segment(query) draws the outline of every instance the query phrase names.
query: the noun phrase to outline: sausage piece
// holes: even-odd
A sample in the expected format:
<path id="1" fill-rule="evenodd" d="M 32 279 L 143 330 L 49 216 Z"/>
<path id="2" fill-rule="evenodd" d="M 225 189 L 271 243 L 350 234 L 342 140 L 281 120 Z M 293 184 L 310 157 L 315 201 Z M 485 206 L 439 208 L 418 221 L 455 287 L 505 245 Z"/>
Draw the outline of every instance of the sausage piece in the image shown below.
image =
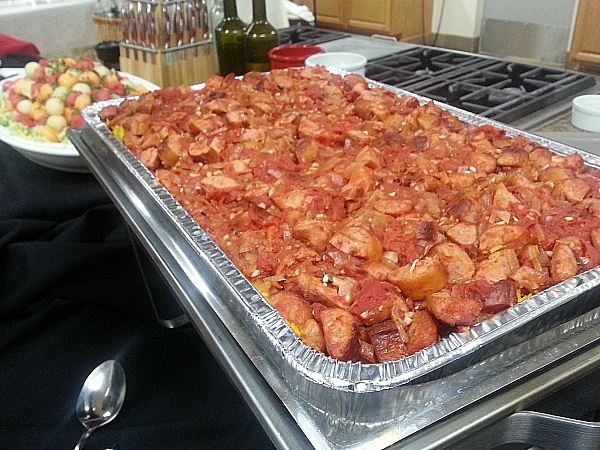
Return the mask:
<path id="1" fill-rule="evenodd" d="M 445 267 L 439 259 L 427 258 L 417 261 L 410 265 L 403 266 L 391 272 L 388 276 L 388 281 L 398 287 L 406 297 L 410 297 L 414 300 L 420 300 L 433 293 L 440 291 L 448 283 L 448 273 Z"/>
<path id="2" fill-rule="evenodd" d="M 329 355 L 333 358 L 343 361 L 349 361 L 356 360 L 360 354 L 360 346 L 358 336 L 358 327 L 351 313 L 342 309 L 334 308 L 322 310 L 320 315 L 326 347 Z"/>

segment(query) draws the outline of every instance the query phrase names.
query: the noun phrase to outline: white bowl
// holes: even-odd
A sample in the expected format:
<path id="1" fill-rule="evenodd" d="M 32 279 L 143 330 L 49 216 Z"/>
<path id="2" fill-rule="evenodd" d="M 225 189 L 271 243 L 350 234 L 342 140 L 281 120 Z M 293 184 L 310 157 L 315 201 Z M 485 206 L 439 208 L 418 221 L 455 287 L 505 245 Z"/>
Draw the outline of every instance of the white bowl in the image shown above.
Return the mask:
<path id="1" fill-rule="evenodd" d="M 346 52 L 326 52 L 309 56 L 305 61 L 306 67 L 322 66 L 344 70 L 348 72 L 355 73 L 364 76 L 365 74 L 365 66 L 367 61 L 364 56 L 356 53 Z"/>
<path id="2" fill-rule="evenodd" d="M 595 132 L 600 132 L 600 95 L 582 95 L 573 99 L 572 106 L 572 111 L 571 122 L 576 127 L 583 130 Z"/>
<path id="3" fill-rule="evenodd" d="M 46 167 L 62 171 L 82 173 L 89 171 L 86 161 L 72 144 L 60 143 L 40 142 L 27 139 L 12 134 L 10 130 L 4 126 L 0 126 L 0 139 L 10 146 L 30 161 Z M 124 72 L 119 72 L 122 76 L 130 79 L 133 83 L 142 85 L 149 90 L 155 90 L 160 88 L 158 86 L 146 80 Z M 25 76 L 25 69 L 13 69 L 5 68 L 0 70 L 0 75 L 7 76 L 17 73 L 18 77 L 12 77 L 5 81 L 11 81 Z M 0 81 L 0 91 L 1 91 L 4 81 Z"/>

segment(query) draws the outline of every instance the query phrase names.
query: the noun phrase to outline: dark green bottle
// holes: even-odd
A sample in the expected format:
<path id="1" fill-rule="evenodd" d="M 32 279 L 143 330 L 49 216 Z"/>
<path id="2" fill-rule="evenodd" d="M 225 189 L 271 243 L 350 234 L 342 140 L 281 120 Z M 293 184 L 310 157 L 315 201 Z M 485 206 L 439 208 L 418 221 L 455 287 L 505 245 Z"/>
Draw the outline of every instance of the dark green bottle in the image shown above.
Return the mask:
<path id="1" fill-rule="evenodd" d="M 246 60 L 246 70 L 250 71 L 265 72 L 270 71 L 270 62 L 268 54 L 269 50 L 279 45 L 279 39 L 277 31 L 267 20 L 265 0 L 253 0 L 253 20 L 245 33 L 244 39 Z"/>
<path id="2" fill-rule="evenodd" d="M 220 75 L 225 76 L 231 73 L 238 75 L 242 75 L 246 73 L 246 69 L 244 49 L 244 34 L 247 28 L 246 24 L 238 17 L 236 0 L 224 0 L 224 17 L 220 24 L 215 28 L 214 37 L 216 44 L 217 55 Z"/>

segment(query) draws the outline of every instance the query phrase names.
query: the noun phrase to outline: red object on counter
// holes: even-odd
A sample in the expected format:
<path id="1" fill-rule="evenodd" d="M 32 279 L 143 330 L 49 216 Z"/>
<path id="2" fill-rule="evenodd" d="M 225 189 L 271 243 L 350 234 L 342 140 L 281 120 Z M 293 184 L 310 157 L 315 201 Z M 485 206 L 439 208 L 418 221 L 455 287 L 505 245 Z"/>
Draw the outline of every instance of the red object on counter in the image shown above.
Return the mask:
<path id="1" fill-rule="evenodd" d="M 312 45 L 289 45 L 285 46 L 281 46 L 271 49 L 268 53 L 271 64 L 271 69 L 282 69 L 290 67 L 299 67 L 304 66 L 305 59 L 311 55 L 324 52 L 324 50 L 320 47 Z"/>
<path id="2" fill-rule="evenodd" d="M 31 56 L 39 56 L 40 53 L 36 46 L 32 43 L 13 38 L 6 35 L 0 34 L 0 56 L 8 55 L 17 53 L 24 54 Z"/>

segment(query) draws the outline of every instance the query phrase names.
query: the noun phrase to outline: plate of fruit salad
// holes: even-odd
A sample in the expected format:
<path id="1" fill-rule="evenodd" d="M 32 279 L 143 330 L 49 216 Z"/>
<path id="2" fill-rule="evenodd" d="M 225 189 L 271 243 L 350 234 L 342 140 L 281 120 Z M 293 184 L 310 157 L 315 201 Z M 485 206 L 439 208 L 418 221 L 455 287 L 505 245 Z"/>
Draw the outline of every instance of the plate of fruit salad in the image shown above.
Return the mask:
<path id="1" fill-rule="evenodd" d="M 76 149 L 69 141 L 65 133 L 67 128 L 86 124 L 79 113 L 87 106 L 95 102 L 121 97 L 140 95 L 148 91 L 160 88 L 148 81 L 130 74 L 110 69 L 88 57 L 77 60 L 70 58 L 60 58 L 55 60 L 42 59 L 38 62 L 30 62 L 22 69 L 0 68 L 0 76 L 7 77 L 0 81 L 0 139 L 30 160 L 41 165 L 55 169 L 73 172 L 88 172 L 87 165 Z"/>

